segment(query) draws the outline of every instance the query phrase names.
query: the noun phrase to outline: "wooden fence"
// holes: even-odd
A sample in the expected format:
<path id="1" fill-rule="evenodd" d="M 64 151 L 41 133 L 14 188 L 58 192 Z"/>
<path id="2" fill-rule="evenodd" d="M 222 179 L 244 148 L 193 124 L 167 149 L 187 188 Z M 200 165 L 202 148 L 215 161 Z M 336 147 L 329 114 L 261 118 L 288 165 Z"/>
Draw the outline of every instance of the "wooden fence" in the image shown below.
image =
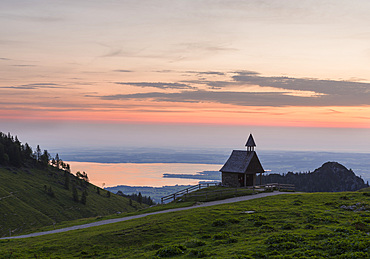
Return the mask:
<path id="1" fill-rule="evenodd" d="M 282 190 L 295 191 L 295 185 L 293 184 L 287 184 L 271 183 L 267 183 L 269 184 L 259 185 L 261 186 L 256 186 L 256 188 L 262 188 L 266 190 L 276 190 L 280 191 Z M 250 187 L 252 187 L 251 185 Z"/>
<path id="2" fill-rule="evenodd" d="M 201 183 L 196 185 L 195 185 L 179 191 L 169 195 L 165 196 L 161 198 L 161 201 L 162 205 L 165 201 L 169 200 L 173 200 L 174 201 L 178 198 L 182 196 L 191 192 L 212 186 L 217 186 L 220 184 L 218 183 Z"/>
<path id="3" fill-rule="evenodd" d="M 166 201 L 170 200 L 174 201 L 182 196 L 185 200 L 190 197 L 203 197 L 207 199 L 212 196 L 216 196 L 216 197 L 228 194 L 233 194 L 236 196 L 241 192 L 245 192 L 245 190 L 252 190 L 253 192 L 258 191 L 272 190 L 284 191 L 282 190 L 291 191 L 295 190 L 295 184 L 288 184 L 270 183 L 262 185 L 255 186 L 251 186 L 235 188 L 229 188 L 213 190 L 197 191 L 212 186 L 218 186 L 220 183 L 204 183 L 202 184 L 198 184 L 163 197 L 162 196 L 161 201 L 162 205 Z M 199 191 L 195 194 L 191 192 Z"/>

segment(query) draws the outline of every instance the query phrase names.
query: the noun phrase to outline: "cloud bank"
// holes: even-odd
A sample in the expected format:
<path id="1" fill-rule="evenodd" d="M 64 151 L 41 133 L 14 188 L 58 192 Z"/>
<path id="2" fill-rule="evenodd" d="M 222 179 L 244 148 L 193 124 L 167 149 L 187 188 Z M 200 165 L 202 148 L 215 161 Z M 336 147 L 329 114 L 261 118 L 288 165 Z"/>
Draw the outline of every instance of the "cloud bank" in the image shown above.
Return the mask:
<path id="1" fill-rule="evenodd" d="M 149 82 L 119 82 L 117 84 L 141 87 L 152 87 L 160 89 L 177 89 L 182 91 L 177 93 L 161 92 L 136 93 L 132 94 L 120 94 L 100 96 L 98 97 L 104 100 L 151 100 L 159 102 L 172 102 L 195 103 L 209 102 L 235 105 L 242 106 L 269 106 L 273 107 L 292 106 L 359 106 L 370 105 L 370 83 L 366 83 L 347 81 L 326 80 L 311 78 L 276 77 L 261 76 L 258 72 L 250 71 L 238 71 L 229 73 L 229 80 L 218 81 L 216 80 L 193 80 L 171 83 Z M 276 90 L 256 92 L 240 91 L 231 90 L 231 86 L 258 86 L 262 89 L 268 87 Z M 204 72 L 188 71 L 197 74 L 221 75 L 221 73 L 211 72 Z M 208 89 L 201 89 L 192 85 L 207 85 Z M 301 92 L 312 92 L 311 96 L 298 95 Z"/>
<path id="2" fill-rule="evenodd" d="M 150 87 L 162 89 L 195 89 L 195 87 L 190 86 L 186 84 L 180 83 L 172 83 L 154 82 L 117 82 L 116 84 L 124 85 L 128 85 L 140 87 Z"/>

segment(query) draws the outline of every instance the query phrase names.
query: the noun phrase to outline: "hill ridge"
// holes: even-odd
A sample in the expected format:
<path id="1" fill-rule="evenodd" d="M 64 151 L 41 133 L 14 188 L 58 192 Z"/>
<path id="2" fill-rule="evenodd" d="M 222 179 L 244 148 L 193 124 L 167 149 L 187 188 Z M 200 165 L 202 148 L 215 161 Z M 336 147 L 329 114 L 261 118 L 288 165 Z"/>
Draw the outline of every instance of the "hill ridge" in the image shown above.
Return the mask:
<path id="1" fill-rule="evenodd" d="M 363 188 L 369 187 L 368 182 L 366 185 L 362 178 L 356 175 L 352 170 L 347 168 L 341 164 L 337 162 L 329 162 L 331 161 L 325 163 L 320 167 L 316 169 L 312 172 L 298 173 L 289 172 L 283 175 L 275 174 L 271 174 L 267 175 L 262 178 L 264 182 L 275 182 L 284 183 L 295 184 L 296 190 L 306 192 L 329 192 L 352 191 L 356 191 Z"/>

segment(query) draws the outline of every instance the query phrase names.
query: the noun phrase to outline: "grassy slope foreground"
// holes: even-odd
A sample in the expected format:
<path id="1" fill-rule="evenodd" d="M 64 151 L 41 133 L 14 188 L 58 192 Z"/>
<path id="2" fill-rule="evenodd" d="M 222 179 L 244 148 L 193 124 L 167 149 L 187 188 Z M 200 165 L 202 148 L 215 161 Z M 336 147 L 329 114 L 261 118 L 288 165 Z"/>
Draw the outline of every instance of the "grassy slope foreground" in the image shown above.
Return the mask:
<path id="1" fill-rule="evenodd" d="M 324 193 L 280 195 L 242 202 L 149 216 L 144 218 L 93 228 L 20 240 L 1 240 L 0 245 L 0 258 L 69 258 L 73 257 L 86 258 L 152 258 L 173 256 L 183 258 L 200 257 L 227 258 L 369 258 L 370 236 L 370 198 L 368 192 L 350 192 L 348 193 Z"/>
<path id="2" fill-rule="evenodd" d="M 0 167 L 0 236 L 6 236 L 18 234 L 33 230 L 43 226 L 52 225 L 59 222 L 81 218 L 106 215 L 121 212 L 133 211 L 142 206 L 133 201 L 131 207 L 128 199 L 112 194 L 108 197 L 108 192 L 99 188 L 99 194 L 96 186 L 85 182 L 70 174 L 51 166 L 41 169 L 6 167 Z M 72 189 L 75 185 L 79 201 L 77 202 L 73 200 L 73 194 Z M 86 204 L 81 203 L 82 191 L 86 189 Z M 70 178 L 69 189 L 65 189 L 65 182 L 66 175 Z"/>

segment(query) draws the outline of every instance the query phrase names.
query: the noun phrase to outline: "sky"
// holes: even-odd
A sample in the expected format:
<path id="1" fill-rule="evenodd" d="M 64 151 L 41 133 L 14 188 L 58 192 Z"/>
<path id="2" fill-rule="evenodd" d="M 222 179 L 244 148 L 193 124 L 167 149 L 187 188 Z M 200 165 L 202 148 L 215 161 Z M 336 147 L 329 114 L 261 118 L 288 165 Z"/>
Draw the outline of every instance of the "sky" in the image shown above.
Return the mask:
<path id="1" fill-rule="evenodd" d="M 0 6 L 0 131 L 19 135 L 21 141 L 54 149 L 58 146 L 82 147 L 119 146 L 196 148 L 205 147 L 242 147 L 249 134 L 253 133 L 259 148 L 279 150 L 321 150 L 345 152 L 370 152 L 370 2 L 365 0 L 299 1 L 280 0 L 276 1 L 192 0 L 131 1 L 117 0 L 54 0 L 1 0 Z"/>

